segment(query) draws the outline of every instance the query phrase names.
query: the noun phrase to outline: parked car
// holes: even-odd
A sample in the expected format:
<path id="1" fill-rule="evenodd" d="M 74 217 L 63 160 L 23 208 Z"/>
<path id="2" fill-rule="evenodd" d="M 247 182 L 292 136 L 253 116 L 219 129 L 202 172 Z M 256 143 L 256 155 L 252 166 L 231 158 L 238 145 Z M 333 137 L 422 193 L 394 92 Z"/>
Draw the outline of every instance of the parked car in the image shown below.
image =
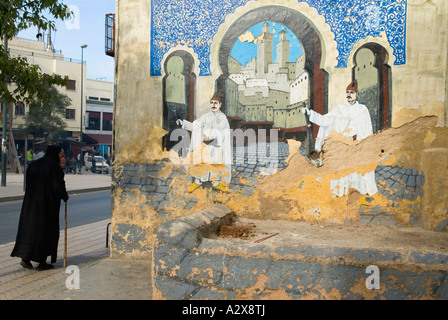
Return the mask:
<path id="1" fill-rule="evenodd" d="M 101 156 L 94 156 L 95 162 L 96 172 L 99 173 L 104 173 L 108 174 L 109 172 L 109 165 L 107 164 L 105 159 Z M 92 158 L 93 157 L 89 156 L 85 164 L 86 171 L 88 171 L 92 169 Z"/>

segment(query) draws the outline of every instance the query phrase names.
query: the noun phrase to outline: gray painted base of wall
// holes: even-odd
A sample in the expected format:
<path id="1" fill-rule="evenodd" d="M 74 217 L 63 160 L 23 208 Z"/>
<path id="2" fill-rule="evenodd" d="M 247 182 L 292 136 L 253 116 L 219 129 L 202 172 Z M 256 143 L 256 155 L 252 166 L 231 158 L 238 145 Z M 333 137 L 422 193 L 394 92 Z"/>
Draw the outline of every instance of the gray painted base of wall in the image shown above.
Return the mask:
<path id="1" fill-rule="evenodd" d="M 224 205 L 215 205 L 194 214 L 165 223 L 155 230 L 153 253 L 153 286 L 154 298 L 161 299 L 324 299 L 448 299 L 448 255 L 432 252 L 402 252 L 391 250 L 354 249 L 334 246 L 330 247 L 288 245 L 274 247 L 258 243 L 239 241 L 225 241 L 218 238 L 212 238 L 221 223 L 226 223 L 233 218 L 233 213 Z M 367 270 L 370 265 L 378 266 L 378 273 Z"/>

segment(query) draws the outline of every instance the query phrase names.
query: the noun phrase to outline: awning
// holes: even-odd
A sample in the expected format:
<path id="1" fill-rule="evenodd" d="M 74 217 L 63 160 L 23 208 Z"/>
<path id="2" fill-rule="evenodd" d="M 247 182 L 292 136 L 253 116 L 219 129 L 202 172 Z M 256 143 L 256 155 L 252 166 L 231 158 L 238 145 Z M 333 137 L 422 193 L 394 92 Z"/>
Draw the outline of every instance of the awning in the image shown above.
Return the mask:
<path id="1" fill-rule="evenodd" d="M 83 134 L 83 139 L 85 139 L 87 145 L 112 145 L 112 134 Z"/>
<path id="2" fill-rule="evenodd" d="M 90 136 L 84 133 L 83 134 L 83 143 L 84 141 L 86 145 L 97 145 L 98 143 L 98 141 Z"/>
<path id="3" fill-rule="evenodd" d="M 67 143 L 73 145 L 79 146 L 83 146 L 87 143 L 83 142 L 80 142 L 76 140 L 68 139 L 60 139 L 56 140 L 64 143 Z"/>
<path id="4" fill-rule="evenodd" d="M 83 146 L 81 150 L 83 151 L 94 152 L 95 150 L 93 147 L 89 146 Z"/>

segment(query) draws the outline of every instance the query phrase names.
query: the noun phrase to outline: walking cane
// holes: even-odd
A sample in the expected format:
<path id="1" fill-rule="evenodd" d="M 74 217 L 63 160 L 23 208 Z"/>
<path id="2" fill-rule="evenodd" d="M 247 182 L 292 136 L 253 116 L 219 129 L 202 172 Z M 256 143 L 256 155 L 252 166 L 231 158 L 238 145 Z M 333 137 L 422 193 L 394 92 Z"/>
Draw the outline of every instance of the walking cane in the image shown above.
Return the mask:
<path id="1" fill-rule="evenodd" d="M 65 239 L 64 244 L 64 268 L 66 268 L 67 249 L 67 202 L 65 202 L 65 230 L 64 235 Z"/>

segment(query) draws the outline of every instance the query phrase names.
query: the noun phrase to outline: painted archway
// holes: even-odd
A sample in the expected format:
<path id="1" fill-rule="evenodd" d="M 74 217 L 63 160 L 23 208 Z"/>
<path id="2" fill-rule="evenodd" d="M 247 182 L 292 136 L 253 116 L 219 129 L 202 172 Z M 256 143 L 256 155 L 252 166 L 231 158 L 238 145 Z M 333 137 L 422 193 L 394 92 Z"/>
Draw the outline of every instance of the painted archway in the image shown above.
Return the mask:
<path id="1" fill-rule="evenodd" d="M 385 48 L 378 44 L 373 42 L 369 42 L 360 47 L 354 54 L 354 66 L 352 70 L 352 77 L 358 81 L 358 99 L 361 103 L 366 105 L 371 115 L 373 131 L 375 133 L 390 127 L 392 111 L 391 96 L 391 69 L 388 63 L 388 54 Z"/>
<path id="2" fill-rule="evenodd" d="M 178 141 L 170 141 L 171 132 L 179 127 L 176 123 L 176 119 L 186 119 L 190 121 L 194 121 L 194 109 L 195 93 L 196 75 L 194 72 L 194 60 L 190 53 L 183 50 L 176 50 L 169 55 L 165 61 L 164 65 L 165 75 L 163 78 L 163 128 L 169 132 L 163 139 L 163 146 L 166 150 L 170 150 Z"/>
<path id="3" fill-rule="evenodd" d="M 267 21 L 271 21 L 282 25 L 289 29 L 295 35 L 302 45 L 304 53 L 304 70 L 308 73 L 309 79 L 309 91 L 307 105 L 310 108 L 322 114 L 328 112 L 328 75 L 326 71 L 320 68 L 322 56 L 322 44 L 316 27 L 303 15 L 299 12 L 291 9 L 279 6 L 268 6 L 254 9 L 248 12 L 237 19 L 226 32 L 220 44 L 218 57 L 220 66 L 222 73 L 218 78 L 216 82 L 216 88 L 225 98 L 225 103 L 223 107 L 224 112 L 228 111 L 230 99 L 234 99 L 235 94 L 235 90 L 229 82 L 229 60 L 233 46 L 240 35 L 244 33 L 249 27 Z M 254 121 L 249 124 L 255 125 L 260 124 L 259 128 L 267 128 L 273 125 L 272 121 Z M 288 128 L 290 133 L 306 132 L 306 126 L 292 128 Z M 278 136 L 285 139 L 288 130 L 283 130 L 283 133 Z M 317 135 L 318 127 L 313 128 L 314 135 Z M 242 118 L 242 123 L 249 123 L 249 122 Z M 298 134 L 294 134 L 291 138 L 297 138 Z M 286 128 L 277 128 L 281 131 Z M 235 122 L 232 126 L 238 126 Z M 285 105 L 285 109 L 290 106 Z M 293 114 L 298 117 L 297 113 Z"/>

